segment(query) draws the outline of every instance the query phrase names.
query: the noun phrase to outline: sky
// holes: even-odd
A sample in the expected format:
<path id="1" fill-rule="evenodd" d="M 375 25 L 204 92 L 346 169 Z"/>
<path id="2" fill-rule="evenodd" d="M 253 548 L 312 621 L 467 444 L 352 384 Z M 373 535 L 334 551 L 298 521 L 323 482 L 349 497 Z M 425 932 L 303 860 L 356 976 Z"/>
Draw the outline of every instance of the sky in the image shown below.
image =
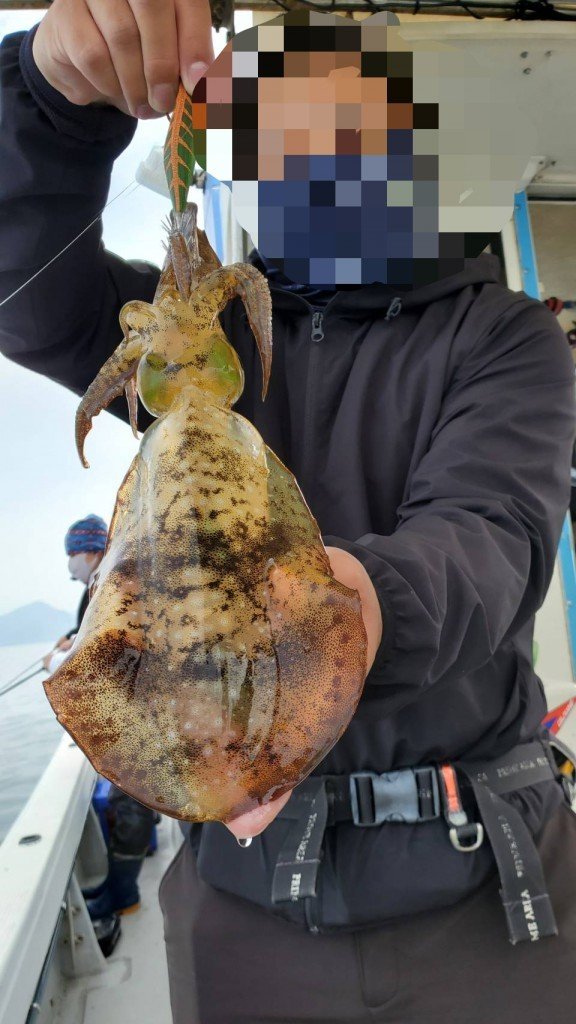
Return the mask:
<path id="1" fill-rule="evenodd" d="M 85 471 L 79 462 L 74 443 L 74 421 L 78 398 L 57 384 L 21 368 L 0 356 L 0 541 L 0 614 L 37 600 L 67 611 L 75 611 L 82 593 L 81 584 L 70 580 L 62 539 L 70 523 L 93 512 L 110 521 L 117 491 L 138 447 L 127 425 L 104 412 L 96 419 L 86 445 L 90 469 Z M 141 186 L 119 198 L 104 213 L 104 240 L 107 248 L 127 259 L 138 258 L 161 264 L 163 256 L 161 222 L 169 210 L 168 200 Z M 133 142 L 115 163 L 109 198 L 113 197 L 134 180 L 136 170 L 154 146 L 163 144 L 168 122 L 164 118 L 140 123 Z M 7 33 L 30 28 L 40 20 L 40 11 L 15 11 L 0 14 L 0 39 Z M 250 25 L 250 13 L 237 14 L 237 30 Z M 213 33 L 216 53 L 225 45 L 225 33 Z"/>

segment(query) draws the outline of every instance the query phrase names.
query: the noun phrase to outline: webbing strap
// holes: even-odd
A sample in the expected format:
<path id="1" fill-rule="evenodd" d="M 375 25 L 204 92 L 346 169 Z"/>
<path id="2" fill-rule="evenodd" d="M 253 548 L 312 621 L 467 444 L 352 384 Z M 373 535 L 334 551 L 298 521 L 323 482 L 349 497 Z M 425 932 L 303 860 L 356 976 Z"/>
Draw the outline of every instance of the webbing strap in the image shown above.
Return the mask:
<path id="1" fill-rule="evenodd" d="M 502 794 L 539 782 L 553 780 L 556 775 L 541 743 L 533 743 L 516 748 L 506 757 L 486 765 L 473 765 L 459 764 L 459 768 L 467 777 L 471 783 L 483 823 L 489 838 L 497 864 L 501 884 L 500 895 L 506 915 L 510 941 L 513 945 L 522 941 L 536 941 L 540 938 L 557 935 L 557 927 L 540 860 L 533 838 L 519 812 L 502 798 Z"/>
<path id="2" fill-rule="evenodd" d="M 493 850 L 501 881 L 500 893 L 506 915 L 511 944 L 557 934 L 557 928 L 538 853 L 533 839 L 519 812 L 501 797 L 505 794 L 537 783 L 557 779 L 557 771 L 545 745 L 538 740 L 515 748 L 505 756 L 488 763 L 457 763 L 455 767 L 467 777 L 472 787 L 484 826 Z M 365 822 L 346 798 L 346 788 L 351 784 L 356 785 L 356 776 L 316 776 L 308 779 L 298 787 L 280 816 L 293 821 L 275 868 L 272 890 L 272 902 L 296 901 L 302 898 L 315 896 L 325 830 L 328 825 L 347 820 L 361 827 L 376 824 L 377 808 L 370 821 Z M 373 773 L 358 773 L 362 778 L 372 776 L 377 781 L 373 788 L 375 792 L 389 790 L 405 809 L 406 795 L 400 795 L 399 782 L 404 785 L 399 772 L 377 776 Z M 421 789 L 418 817 L 412 819 L 396 814 L 380 817 L 380 822 L 391 823 L 400 820 L 432 821 L 437 815 L 436 806 L 427 808 L 421 797 L 428 792 L 428 784 Z M 330 792 L 331 805 L 328 800 L 327 787 Z"/>
<path id="3" fill-rule="evenodd" d="M 434 767 L 425 767 L 385 773 L 360 772 L 344 776 L 311 776 L 298 786 L 278 816 L 293 822 L 276 863 L 272 887 L 272 903 L 293 901 L 316 894 L 317 876 L 321 860 L 323 838 L 326 827 L 342 821 L 352 821 L 356 826 L 375 827 L 386 821 L 415 823 L 432 820 L 440 815 L 439 793 Z"/>
<path id="4" fill-rule="evenodd" d="M 328 803 L 324 777 L 317 777 L 310 780 L 311 786 L 306 787 L 309 799 L 303 802 L 301 814 L 290 829 L 284 846 L 279 855 L 274 872 L 272 892 L 272 902 L 296 901 L 306 897 L 315 896 L 318 871 L 322 853 L 322 844 L 328 820 Z"/>

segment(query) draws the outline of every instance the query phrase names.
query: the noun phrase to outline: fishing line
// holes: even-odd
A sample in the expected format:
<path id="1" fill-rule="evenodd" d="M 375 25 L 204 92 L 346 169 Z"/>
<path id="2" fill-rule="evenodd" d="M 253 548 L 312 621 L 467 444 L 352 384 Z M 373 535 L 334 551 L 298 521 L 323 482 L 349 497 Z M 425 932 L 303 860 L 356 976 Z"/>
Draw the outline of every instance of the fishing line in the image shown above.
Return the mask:
<path id="1" fill-rule="evenodd" d="M 30 670 L 41 664 L 43 660 L 42 658 L 38 658 L 32 663 L 21 670 L 3 685 L 5 686 L 9 686 L 17 680 L 25 673 L 30 672 Z M 0 687 L 0 691 L 1 693 L 4 687 Z"/>
<path id="2" fill-rule="evenodd" d="M 28 279 L 4 299 L 0 301 L 0 308 L 13 298 L 40 275 L 44 271 L 63 254 L 99 220 L 106 209 L 129 189 L 133 192 L 141 186 L 138 182 L 132 181 L 106 204 L 97 216 L 62 249 L 43 266 Z"/>
<path id="3" fill-rule="evenodd" d="M 43 665 L 29 675 L 7 686 L 0 690 L 0 698 L 37 675 L 44 670 Z"/>

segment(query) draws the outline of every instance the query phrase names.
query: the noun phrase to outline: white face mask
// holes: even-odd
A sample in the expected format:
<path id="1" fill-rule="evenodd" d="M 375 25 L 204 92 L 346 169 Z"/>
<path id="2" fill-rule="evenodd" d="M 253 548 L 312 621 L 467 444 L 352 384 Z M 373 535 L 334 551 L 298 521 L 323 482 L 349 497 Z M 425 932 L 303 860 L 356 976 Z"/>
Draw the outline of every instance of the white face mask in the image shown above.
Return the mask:
<path id="1" fill-rule="evenodd" d="M 93 570 L 94 566 L 93 562 L 86 553 L 77 553 L 68 557 L 68 569 L 73 580 L 78 580 L 87 585 Z"/>

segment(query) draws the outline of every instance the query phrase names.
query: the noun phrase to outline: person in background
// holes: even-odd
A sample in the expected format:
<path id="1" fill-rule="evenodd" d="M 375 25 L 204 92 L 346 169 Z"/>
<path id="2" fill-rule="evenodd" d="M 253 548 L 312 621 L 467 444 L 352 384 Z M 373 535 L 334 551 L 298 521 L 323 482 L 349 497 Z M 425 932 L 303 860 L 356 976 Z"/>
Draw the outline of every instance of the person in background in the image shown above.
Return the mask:
<path id="1" fill-rule="evenodd" d="M 43 658 L 44 668 L 52 675 L 67 657 L 79 628 L 88 604 L 90 587 L 104 554 L 108 530 L 106 523 L 101 517 L 93 514 L 73 523 L 69 528 L 65 537 L 65 548 L 68 559 L 68 567 L 72 580 L 80 580 L 86 586 L 78 608 L 76 626 L 57 641 L 55 648 Z"/>
<path id="2" fill-rule="evenodd" d="M 85 894 L 90 915 L 95 920 L 117 913 L 122 914 L 135 911 L 141 906 L 137 879 L 149 847 L 156 818 L 155 812 L 139 803 L 112 785 L 109 793 L 107 815 L 109 830 L 108 861 L 108 874 L 102 886 Z M 71 578 L 86 584 L 78 609 L 76 626 L 58 641 L 53 651 L 44 657 L 44 666 L 51 675 L 67 659 L 90 600 L 90 589 L 104 555 L 108 529 L 102 517 L 92 514 L 71 524 L 65 536 L 65 546 Z"/>
<path id="3" fill-rule="evenodd" d="M 108 850 L 108 874 L 103 885 L 96 890 L 84 893 L 91 918 L 96 921 L 109 916 L 114 913 L 122 915 L 135 912 L 140 908 L 140 896 L 137 879 L 150 846 L 153 828 L 159 817 L 153 810 L 137 802 L 115 786 L 111 784 L 106 812 L 109 831 Z"/>

